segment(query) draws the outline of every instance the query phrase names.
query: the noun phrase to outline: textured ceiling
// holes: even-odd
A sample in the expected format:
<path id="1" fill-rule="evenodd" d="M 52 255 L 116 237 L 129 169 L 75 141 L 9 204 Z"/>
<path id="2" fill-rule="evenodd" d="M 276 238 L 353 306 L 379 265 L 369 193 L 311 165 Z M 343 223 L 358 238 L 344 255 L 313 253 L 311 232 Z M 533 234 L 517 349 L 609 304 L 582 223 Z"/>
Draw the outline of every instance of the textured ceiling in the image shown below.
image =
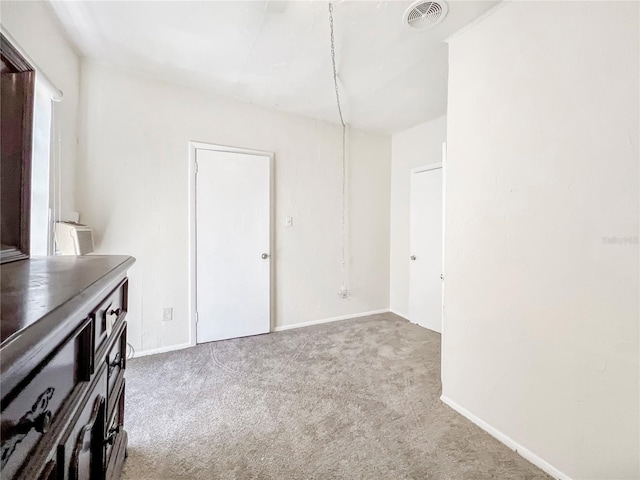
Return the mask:
<path id="1" fill-rule="evenodd" d="M 323 1 L 52 1 L 51 5 L 80 51 L 86 56 L 172 82 L 205 89 L 226 96 L 278 109 L 334 122 L 338 122 L 332 76 L 329 37 L 328 4 Z M 334 2 L 334 17 L 337 63 L 345 120 L 354 127 L 377 132 L 392 133 L 446 114 L 447 70 L 447 46 L 444 39 L 496 4 L 496 1 L 449 1 L 449 13 L 443 22 L 431 31 L 412 30 L 402 23 L 404 11 L 412 2 L 398 0 L 376 1 L 351 1 Z"/>

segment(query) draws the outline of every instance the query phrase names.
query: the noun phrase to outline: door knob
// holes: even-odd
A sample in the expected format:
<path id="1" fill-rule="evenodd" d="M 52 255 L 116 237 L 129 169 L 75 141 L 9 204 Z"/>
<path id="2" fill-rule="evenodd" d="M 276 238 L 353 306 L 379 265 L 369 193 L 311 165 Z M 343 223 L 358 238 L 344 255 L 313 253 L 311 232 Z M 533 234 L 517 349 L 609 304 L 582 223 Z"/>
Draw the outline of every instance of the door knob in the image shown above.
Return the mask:
<path id="1" fill-rule="evenodd" d="M 416 260 L 416 256 L 414 255 L 413 254 L 410 258 L 412 261 Z"/>
<path id="2" fill-rule="evenodd" d="M 262 259 L 267 259 L 269 255 L 267 253 L 263 253 L 261 256 Z"/>

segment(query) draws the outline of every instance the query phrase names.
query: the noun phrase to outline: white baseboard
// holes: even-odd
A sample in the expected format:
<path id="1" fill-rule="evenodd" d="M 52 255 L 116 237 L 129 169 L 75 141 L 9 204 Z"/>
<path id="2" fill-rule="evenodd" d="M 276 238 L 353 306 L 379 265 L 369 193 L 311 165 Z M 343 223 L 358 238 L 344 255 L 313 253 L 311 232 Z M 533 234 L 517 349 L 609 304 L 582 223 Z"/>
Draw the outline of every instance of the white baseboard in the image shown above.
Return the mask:
<path id="1" fill-rule="evenodd" d="M 389 309 L 381 309 L 383 310 L 378 310 L 353 314 L 349 315 L 316 320 L 294 324 L 290 325 L 278 326 L 273 329 L 273 332 L 277 332 L 292 329 L 332 322 L 343 320 L 384 313 L 389 313 Z"/>
<path id="2" fill-rule="evenodd" d="M 391 310 L 384 309 L 348 315 L 323 319 L 283 326 L 276 327 L 271 331 L 275 332 L 298 328 L 337 321 L 384 313 L 387 313 Z M 173 351 L 188 348 L 194 346 L 189 343 L 185 343 L 183 344 L 175 345 L 146 350 L 138 351 L 135 352 L 134 358 Z"/>
<path id="3" fill-rule="evenodd" d="M 388 313 L 389 309 L 387 309 L 365 312 L 349 315 L 317 320 L 295 324 L 276 327 L 272 330 L 275 332 L 308 326 L 360 317 L 384 313 Z M 185 344 L 174 345 L 152 349 L 137 351 L 135 353 L 134 358 L 173 351 L 188 348 L 194 346 L 189 343 L 183 343 Z"/>
<path id="4" fill-rule="evenodd" d="M 401 317 L 406 320 L 410 320 L 408 319 L 408 315 L 392 309 L 389 310 L 389 311 L 394 314 Z"/>
<path id="5" fill-rule="evenodd" d="M 476 416 L 463 407 L 447 397 L 443 395 L 439 398 L 447 405 L 487 432 L 511 449 L 514 450 L 524 458 L 554 478 L 560 480 L 572 480 L 571 477 L 556 468 L 505 434 Z"/>
<path id="6" fill-rule="evenodd" d="M 189 343 L 182 344 L 174 345 L 139 351 L 135 351 L 134 358 L 150 355 L 168 352 L 178 350 L 184 349 L 193 346 Z"/>

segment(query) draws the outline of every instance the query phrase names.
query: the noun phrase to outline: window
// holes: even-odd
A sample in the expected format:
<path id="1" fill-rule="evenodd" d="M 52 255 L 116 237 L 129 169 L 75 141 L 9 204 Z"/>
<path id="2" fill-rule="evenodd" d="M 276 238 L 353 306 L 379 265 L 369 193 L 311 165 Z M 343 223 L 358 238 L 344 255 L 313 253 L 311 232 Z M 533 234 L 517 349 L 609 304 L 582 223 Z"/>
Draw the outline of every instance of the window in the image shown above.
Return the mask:
<path id="1" fill-rule="evenodd" d="M 28 57 L 21 52 L 14 41 L 3 33 L 1 37 L 2 67 L 1 87 L 2 123 L 0 129 L 2 133 L 1 155 L 2 161 L 0 172 L 2 179 L 0 190 L 2 196 L 1 207 L 2 262 L 27 258 L 31 255 L 53 255 L 53 221 L 59 208 L 55 208 L 59 193 L 59 173 L 56 167 L 58 158 L 56 145 L 55 102 L 61 101 L 62 95 Z"/>

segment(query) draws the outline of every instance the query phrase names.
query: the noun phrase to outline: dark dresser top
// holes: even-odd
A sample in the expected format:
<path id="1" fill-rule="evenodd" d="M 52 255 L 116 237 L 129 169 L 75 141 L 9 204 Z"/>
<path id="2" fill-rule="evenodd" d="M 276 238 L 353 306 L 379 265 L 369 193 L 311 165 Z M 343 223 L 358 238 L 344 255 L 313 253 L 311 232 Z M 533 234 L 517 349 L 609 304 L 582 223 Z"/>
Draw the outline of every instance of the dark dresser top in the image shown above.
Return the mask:
<path id="1" fill-rule="evenodd" d="M 108 256 L 91 255 L 83 256 L 31 257 L 31 259 L 4 264 L 0 267 L 1 273 L 1 348 L 13 341 L 37 322 L 45 317 L 55 317 L 55 311 L 82 293 L 90 291 L 91 287 L 106 276 L 116 276 L 124 273 L 135 261 L 134 257 L 124 256 Z M 56 318 L 49 318 L 51 322 Z"/>

